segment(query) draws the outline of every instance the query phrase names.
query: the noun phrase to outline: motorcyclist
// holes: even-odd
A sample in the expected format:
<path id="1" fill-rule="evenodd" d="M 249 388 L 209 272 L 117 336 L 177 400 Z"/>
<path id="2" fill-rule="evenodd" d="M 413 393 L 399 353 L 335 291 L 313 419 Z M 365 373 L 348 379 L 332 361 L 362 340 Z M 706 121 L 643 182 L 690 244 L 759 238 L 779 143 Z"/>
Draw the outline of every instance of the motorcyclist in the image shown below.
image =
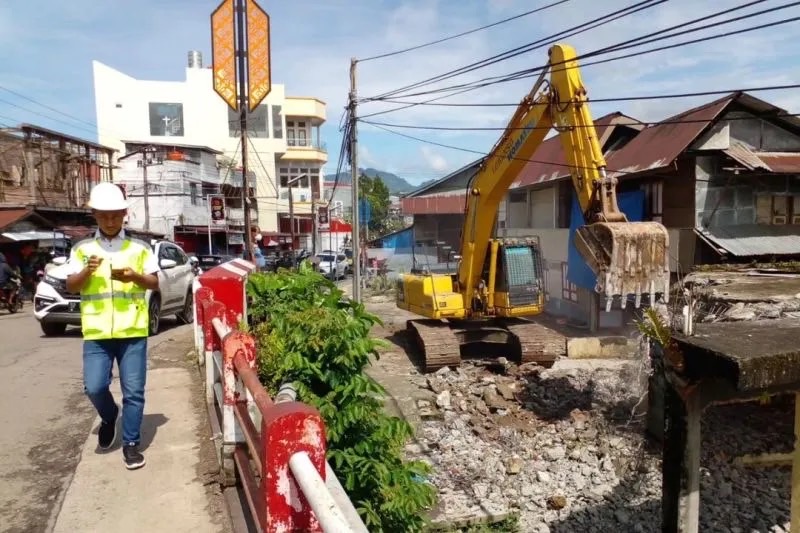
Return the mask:
<path id="1" fill-rule="evenodd" d="M 17 286 L 11 283 L 14 280 L 19 280 L 20 278 L 18 274 L 8 265 L 4 254 L 0 251 L 0 289 L 6 294 L 6 298 L 9 300 L 16 294 Z"/>

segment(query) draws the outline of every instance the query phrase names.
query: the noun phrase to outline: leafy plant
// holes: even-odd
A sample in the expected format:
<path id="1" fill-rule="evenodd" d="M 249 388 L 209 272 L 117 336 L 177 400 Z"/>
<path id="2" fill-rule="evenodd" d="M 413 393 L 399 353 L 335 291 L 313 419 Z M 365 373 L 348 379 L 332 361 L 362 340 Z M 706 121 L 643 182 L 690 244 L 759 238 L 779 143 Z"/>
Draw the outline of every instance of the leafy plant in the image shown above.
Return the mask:
<path id="1" fill-rule="evenodd" d="M 403 420 L 388 415 L 384 410 L 385 389 L 363 371 L 373 356 L 377 358 L 381 341 L 368 336 L 372 326 L 380 322 L 378 317 L 366 311 L 363 305 L 347 298 L 333 283 L 304 263 L 296 272 L 251 275 L 247 291 L 252 299 L 251 316 L 258 341 L 260 377 L 266 388 L 274 395 L 282 383 L 293 382 L 301 400 L 317 408 L 326 424 L 329 460 L 370 531 L 421 531 L 426 522 L 424 512 L 436 502 L 435 487 L 421 481 L 429 472 L 429 465 L 420 461 L 404 461 L 403 446 L 412 435 L 412 427 Z"/>
<path id="2" fill-rule="evenodd" d="M 649 307 L 644 310 L 642 320 L 636 323 L 640 333 L 664 347 L 668 345 L 671 339 L 671 333 L 669 327 L 661 317 L 656 309 Z"/>

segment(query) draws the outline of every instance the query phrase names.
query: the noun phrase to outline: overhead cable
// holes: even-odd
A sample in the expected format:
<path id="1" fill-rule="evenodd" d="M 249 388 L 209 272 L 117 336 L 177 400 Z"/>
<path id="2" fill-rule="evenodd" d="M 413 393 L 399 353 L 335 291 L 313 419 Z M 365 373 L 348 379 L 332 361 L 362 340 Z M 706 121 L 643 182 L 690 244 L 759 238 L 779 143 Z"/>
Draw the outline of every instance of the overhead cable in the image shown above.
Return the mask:
<path id="1" fill-rule="evenodd" d="M 570 0 L 560 0 L 538 8 L 521 13 L 498 21 L 456 34 L 418 45 L 395 51 L 372 56 L 356 60 L 359 62 L 364 62 L 393 56 L 435 45 L 497 26 L 509 22 L 519 19 L 524 17 L 568 2 Z"/>
<path id="2" fill-rule="evenodd" d="M 430 78 L 390 91 L 372 97 L 362 98 L 362 102 L 394 96 L 402 92 L 440 81 L 495 64 L 507 59 L 517 56 L 542 46 L 550 44 L 558 40 L 581 33 L 645 9 L 649 9 L 668 0 L 645 0 L 631 6 L 611 12 L 591 20 L 517 47 Z"/>

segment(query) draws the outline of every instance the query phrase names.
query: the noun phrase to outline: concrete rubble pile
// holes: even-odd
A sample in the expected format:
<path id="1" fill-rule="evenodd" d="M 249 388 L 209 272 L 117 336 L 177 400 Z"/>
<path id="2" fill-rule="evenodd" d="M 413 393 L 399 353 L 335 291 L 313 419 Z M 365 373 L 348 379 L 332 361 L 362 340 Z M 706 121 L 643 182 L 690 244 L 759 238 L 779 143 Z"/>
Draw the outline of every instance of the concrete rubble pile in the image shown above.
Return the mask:
<path id="1" fill-rule="evenodd" d="M 696 299 L 697 320 L 701 322 L 736 321 L 746 321 L 785 318 L 800 318 L 800 274 L 792 272 L 770 271 L 754 269 L 745 269 L 734 271 L 715 271 L 695 272 L 685 278 L 684 284 L 690 284 L 692 293 Z"/>
<path id="2" fill-rule="evenodd" d="M 453 523 L 516 515 L 522 532 L 624 531 L 637 532 L 659 531 L 661 486 L 660 448 L 645 439 L 642 407 L 647 369 L 637 360 L 599 361 L 563 361 L 550 369 L 529 365 L 463 363 L 461 368 L 413 377 L 419 387 L 431 391 L 431 400 L 418 399 L 416 407 L 421 418 L 416 441 L 408 446 L 408 456 L 425 460 L 434 466 L 429 482 L 438 487 L 440 498 L 437 521 Z M 738 531 L 781 532 L 788 517 L 788 476 L 784 469 L 749 469 L 731 464 L 731 456 L 779 447 L 792 436 L 791 418 L 755 432 L 741 430 L 741 411 L 727 414 L 723 411 L 708 414 L 715 429 L 710 438 L 718 442 L 703 446 L 709 455 L 705 459 L 703 531 Z M 763 500 L 755 511 L 749 497 L 757 490 Z M 738 530 L 736 524 L 748 524 Z"/>

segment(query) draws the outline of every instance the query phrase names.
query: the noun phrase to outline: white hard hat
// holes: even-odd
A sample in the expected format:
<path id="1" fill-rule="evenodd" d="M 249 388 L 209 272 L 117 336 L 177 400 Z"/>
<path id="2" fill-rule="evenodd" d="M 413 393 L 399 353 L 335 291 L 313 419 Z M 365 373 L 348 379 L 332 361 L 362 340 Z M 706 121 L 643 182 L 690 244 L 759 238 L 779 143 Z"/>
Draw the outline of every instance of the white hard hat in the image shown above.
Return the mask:
<path id="1" fill-rule="evenodd" d="M 91 191 L 88 206 L 92 209 L 103 211 L 117 211 L 127 209 L 128 205 L 121 188 L 116 184 L 109 182 L 100 182 Z"/>

